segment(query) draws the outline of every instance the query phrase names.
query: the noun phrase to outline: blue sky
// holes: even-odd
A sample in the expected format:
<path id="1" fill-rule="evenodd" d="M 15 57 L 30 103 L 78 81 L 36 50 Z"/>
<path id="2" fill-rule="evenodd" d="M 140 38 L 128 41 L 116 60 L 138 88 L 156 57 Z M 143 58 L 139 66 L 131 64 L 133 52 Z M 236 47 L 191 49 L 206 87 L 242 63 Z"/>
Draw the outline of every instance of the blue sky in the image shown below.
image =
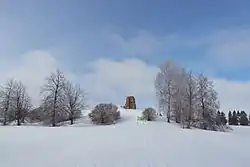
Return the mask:
<path id="1" fill-rule="evenodd" d="M 138 63 L 142 62 L 145 67 L 155 68 L 164 61 L 170 58 L 182 66 L 192 69 L 197 72 L 203 72 L 212 77 L 242 84 L 248 84 L 250 77 L 246 71 L 250 71 L 249 59 L 250 61 L 250 9 L 249 11 L 250 1 L 245 0 L 220 0 L 216 1 L 194 0 L 153 0 L 70 0 L 53 1 L 49 0 L 25 0 L 21 1 L 7 0 L 0 1 L 0 55 L 5 69 L 6 64 L 18 64 L 18 67 L 23 68 L 22 62 L 26 54 L 33 58 L 31 53 L 48 54 L 55 59 L 55 64 L 67 70 L 75 76 L 83 76 L 83 78 L 98 71 L 106 71 L 103 69 L 92 66 L 101 62 L 116 63 L 123 63 L 132 60 Z M 114 96 L 123 88 L 113 86 Z M 141 96 L 141 99 L 147 99 L 146 95 Z M 132 94 L 133 92 L 136 88 L 131 89 Z M 27 57 L 24 64 L 27 63 Z"/>

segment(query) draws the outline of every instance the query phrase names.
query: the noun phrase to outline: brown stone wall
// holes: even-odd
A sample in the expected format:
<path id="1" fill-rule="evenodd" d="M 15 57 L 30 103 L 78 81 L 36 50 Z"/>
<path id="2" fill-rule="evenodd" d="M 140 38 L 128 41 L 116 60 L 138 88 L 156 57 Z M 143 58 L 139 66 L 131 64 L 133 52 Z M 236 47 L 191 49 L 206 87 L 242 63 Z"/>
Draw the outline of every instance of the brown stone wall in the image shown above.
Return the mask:
<path id="1" fill-rule="evenodd" d="M 136 105 L 134 96 L 127 96 L 126 99 L 125 108 L 128 109 L 136 109 Z"/>

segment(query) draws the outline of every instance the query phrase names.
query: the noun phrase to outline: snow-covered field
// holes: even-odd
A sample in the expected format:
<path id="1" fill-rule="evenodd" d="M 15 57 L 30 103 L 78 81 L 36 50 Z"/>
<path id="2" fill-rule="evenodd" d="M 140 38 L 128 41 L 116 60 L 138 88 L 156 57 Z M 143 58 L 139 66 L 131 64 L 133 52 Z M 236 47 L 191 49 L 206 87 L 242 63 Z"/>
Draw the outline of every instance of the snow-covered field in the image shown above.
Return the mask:
<path id="1" fill-rule="evenodd" d="M 54 128 L 46 127 L 25 126 L 19 127 L 0 127 L 0 167 L 150 167 L 226 167 L 249 166 L 250 150 L 249 139 L 250 141 L 250 128 L 246 127 L 236 127 L 233 132 L 224 133 L 222 132 L 211 132 L 199 130 L 192 130 L 182 129 L 174 125 L 161 121 L 146 123 L 136 123 L 136 115 L 140 115 L 140 110 L 128 110 L 122 109 L 121 113 L 123 118 L 120 122 L 115 125 L 107 126 L 95 126 L 91 125 L 85 120 L 78 120 L 76 125 L 72 127 L 67 126 Z"/>

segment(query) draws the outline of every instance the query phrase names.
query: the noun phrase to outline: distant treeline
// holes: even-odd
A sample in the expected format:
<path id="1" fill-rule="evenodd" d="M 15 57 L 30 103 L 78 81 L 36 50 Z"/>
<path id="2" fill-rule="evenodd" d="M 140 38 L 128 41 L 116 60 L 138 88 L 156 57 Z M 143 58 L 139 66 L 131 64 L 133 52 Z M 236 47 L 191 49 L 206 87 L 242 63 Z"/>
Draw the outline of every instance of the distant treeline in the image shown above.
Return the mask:
<path id="1" fill-rule="evenodd" d="M 241 125 L 246 126 L 249 124 L 249 120 L 250 116 L 249 114 L 249 119 L 245 111 L 241 111 L 237 110 L 239 111 L 234 110 L 233 112 L 229 111 L 228 114 L 228 124 L 231 125 Z"/>

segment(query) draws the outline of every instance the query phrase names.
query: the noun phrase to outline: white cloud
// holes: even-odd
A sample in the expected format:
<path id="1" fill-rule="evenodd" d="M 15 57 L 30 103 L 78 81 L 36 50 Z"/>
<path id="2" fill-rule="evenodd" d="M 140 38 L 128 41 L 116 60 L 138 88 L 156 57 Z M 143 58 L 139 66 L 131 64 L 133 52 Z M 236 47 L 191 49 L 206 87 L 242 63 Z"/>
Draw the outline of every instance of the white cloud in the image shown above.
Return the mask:
<path id="1" fill-rule="evenodd" d="M 249 101 L 250 97 L 250 81 L 232 81 L 220 78 L 216 78 L 212 80 L 215 82 L 215 87 L 219 94 L 219 97 L 221 105 L 221 109 L 225 111 L 226 112 L 230 110 L 244 110 L 249 113 L 250 113 L 250 105 Z"/>
<path id="2" fill-rule="evenodd" d="M 47 52 L 41 51 L 35 51 L 27 53 L 21 56 L 20 59 L 9 59 L 5 61 L 8 65 L 5 64 L 3 68 L 1 69 L 0 74 L 1 80 L 1 84 L 5 83 L 7 79 L 13 78 L 22 80 L 25 85 L 27 86 L 28 92 L 32 98 L 33 103 L 37 105 L 39 103 L 39 99 L 40 87 L 43 85 L 45 77 L 47 76 L 53 71 L 57 68 L 57 63 L 53 56 Z"/>
<path id="3" fill-rule="evenodd" d="M 160 53 L 163 53 L 173 48 L 176 44 L 177 40 L 177 36 L 173 35 L 169 35 L 161 37 L 158 37 L 154 35 L 147 31 L 141 30 L 140 32 L 139 30 L 137 35 L 130 38 L 124 38 L 119 34 L 114 33 L 110 33 L 106 34 L 105 41 L 108 41 L 109 43 L 112 47 L 113 51 L 117 50 L 118 53 L 122 53 L 126 55 L 127 56 L 154 56 Z"/>
<path id="4" fill-rule="evenodd" d="M 136 59 L 126 59 L 122 61 L 117 61 L 105 59 L 99 59 L 89 64 L 91 71 L 88 73 L 82 76 L 81 82 L 84 87 L 88 90 L 90 100 L 96 102 L 111 101 L 118 104 L 123 104 L 125 100 L 125 95 L 134 95 L 137 99 L 139 106 L 156 105 L 155 99 L 154 86 L 154 82 L 156 74 L 159 69 L 155 66 L 151 66 L 144 62 L 140 60 Z M 243 110 L 250 113 L 250 103 L 248 102 L 250 98 L 250 81 L 239 81 L 227 80 L 223 78 L 211 78 L 215 83 L 215 89 L 219 94 L 219 98 L 221 105 L 221 109 L 226 112 L 230 110 L 236 109 Z"/>
<path id="5" fill-rule="evenodd" d="M 111 102 L 123 105 L 126 95 L 134 95 L 136 98 L 139 106 L 150 103 L 153 105 L 154 99 L 154 78 L 158 68 L 149 65 L 137 59 L 129 59 L 121 61 L 116 61 L 105 59 L 99 59 L 95 61 L 87 64 L 90 72 L 78 75 L 74 74 L 67 70 L 63 70 L 67 77 L 81 84 L 88 95 L 89 102 L 93 103 L 102 102 Z M 9 78 L 14 78 L 22 80 L 27 87 L 29 93 L 35 105 L 39 104 L 40 98 L 40 88 L 44 83 L 46 76 L 57 69 L 60 65 L 56 59 L 49 52 L 41 51 L 33 51 L 23 55 L 15 61 L 9 59 L 4 62 L 9 64 L 5 65 L 2 69 L 0 73 L 2 84 Z"/>
<path id="6" fill-rule="evenodd" d="M 88 101 L 93 104 L 99 102 L 111 102 L 123 105 L 125 102 L 125 97 L 128 95 L 135 95 L 138 106 L 141 107 L 155 105 L 154 82 L 155 76 L 158 71 L 157 66 L 152 66 L 138 59 L 125 59 L 121 61 L 117 61 L 106 59 L 98 59 L 88 64 L 89 70 L 87 73 L 79 74 L 80 75 L 73 74 L 69 71 L 64 71 L 68 77 L 81 84 L 87 93 L 88 95 Z M 1 70 L 0 74 L 1 80 L 1 84 L 5 82 L 7 78 L 13 77 L 22 80 L 28 88 L 28 91 L 32 98 L 34 104 L 39 104 L 40 95 L 39 97 L 40 87 L 43 85 L 45 77 L 60 66 L 57 60 L 49 52 L 41 51 L 33 51 L 23 55 L 15 62 L 8 60 L 5 61 L 5 66 L 1 66 Z M 219 94 L 219 98 L 221 103 L 221 108 L 226 112 L 231 109 L 243 109 L 250 113 L 250 103 L 248 102 L 250 98 L 250 81 L 246 82 L 232 81 L 221 78 L 212 78 L 215 82 L 215 87 Z"/>
<path id="7" fill-rule="evenodd" d="M 206 40 L 201 41 L 208 44 L 207 53 L 207 54 L 211 60 L 212 59 L 214 63 L 215 63 L 220 66 L 228 68 L 229 67 L 233 68 L 232 67 L 236 68 L 246 66 L 250 67 L 249 66 L 250 56 L 250 29 L 232 29 L 230 30 L 224 30 L 218 31 L 212 35 Z"/>
<path id="8" fill-rule="evenodd" d="M 119 34 L 115 33 L 106 33 L 104 40 L 109 46 L 112 54 L 124 55 L 127 57 L 141 57 L 165 55 L 169 55 L 168 53 L 179 50 L 180 48 L 185 49 L 197 50 L 197 54 L 203 54 L 204 57 L 202 61 L 211 63 L 210 65 L 206 65 L 207 67 L 211 66 L 217 69 L 224 68 L 228 68 L 235 69 L 241 67 L 250 67 L 248 62 L 250 61 L 250 28 L 238 27 L 234 29 L 217 30 L 213 32 L 209 35 L 205 36 L 192 37 L 192 38 L 178 34 L 167 34 L 163 36 L 156 36 L 156 35 L 144 30 L 138 31 L 138 33 L 131 37 L 126 37 L 126 38 Z M 187 53 L 188 56 L 188 50 Z"/>
<path id="9" fill-rule="evenodd" d="M 125 103 L 125 97 L 129 95 L 134 95 L 136 98 L 139 106 L 151 105 L 155 105 L 154 102 L 155 98 L 154 91 L 154 81 L 158 68 L 147 64 L 144 62 L 137 59 L 129 59 L 121 61 L 116 61 L 104 59 L 99 59 L 90 64 L 91 72 L 83 76 L 82 82 L 89 94 L 89 98 L 95 101 L 100 101 L 98 102 L 107 101 L 111 101 L 118 104 L 122 104 Z"/>

